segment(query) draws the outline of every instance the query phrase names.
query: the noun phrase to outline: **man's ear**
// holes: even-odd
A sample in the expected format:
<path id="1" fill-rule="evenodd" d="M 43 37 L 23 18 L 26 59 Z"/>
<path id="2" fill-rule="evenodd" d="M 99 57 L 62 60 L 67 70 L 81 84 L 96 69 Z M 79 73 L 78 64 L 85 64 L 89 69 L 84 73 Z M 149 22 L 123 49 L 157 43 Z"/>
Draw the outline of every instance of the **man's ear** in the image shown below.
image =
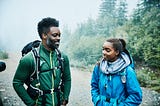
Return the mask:
<path id="1" fill-rule="evenodd" d="M 44 34 L 42 34 L 42 39 L 46 39 L 47 38 L 47 34 L 42 33 Z"/>

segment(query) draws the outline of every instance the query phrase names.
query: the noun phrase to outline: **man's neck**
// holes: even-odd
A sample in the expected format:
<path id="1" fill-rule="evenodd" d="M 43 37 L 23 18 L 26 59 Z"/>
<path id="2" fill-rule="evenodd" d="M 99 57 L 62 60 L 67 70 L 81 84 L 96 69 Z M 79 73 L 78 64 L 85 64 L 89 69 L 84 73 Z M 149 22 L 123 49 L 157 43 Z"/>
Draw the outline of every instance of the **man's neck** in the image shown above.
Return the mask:
<path id="1" fill-rule="evenodd" d="M 42 44 L 46 50 L 51 51 L 55 51 L 53 49 L 48 47 L 46 43 L 42 41 Z"/>

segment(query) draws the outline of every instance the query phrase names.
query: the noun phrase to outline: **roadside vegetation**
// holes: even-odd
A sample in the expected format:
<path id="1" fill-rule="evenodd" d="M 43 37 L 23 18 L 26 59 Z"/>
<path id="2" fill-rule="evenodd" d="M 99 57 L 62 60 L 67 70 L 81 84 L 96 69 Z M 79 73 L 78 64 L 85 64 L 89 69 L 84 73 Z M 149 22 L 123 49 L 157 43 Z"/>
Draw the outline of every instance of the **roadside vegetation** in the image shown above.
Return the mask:
<path id="1" fill-rule="evenodd" d="M 127 7 L 126 0 L 102 0 L 102 3 L 99 8 L 99 16 L 95 19 L 89 18 L 84 22 L 78 24 L 76 29 L 72 32 L 67 26 L 64 26 L 63 31 L 62 45 L 61 49 L 65 51 L 65 53 L 69 56 L 72 67 L 77 67 L 84 71 L 92 71 L 94 66 L 101 58 L 102 44 L 106 39 L 115 37 L 118 38 L 124 38 L 127 43 L 127 48 L 134 60 L 135 64 L 136 71 L 138 79 L 142 87 L 149 88 L 156 91 L 160 93 L 160 43 L 160 4 L 160 0 L 138 0 L 140 1 L 136 8 L 131 16 L 127 16 Z M 0 49 L 0 59 L 7 59 L 9 54 L 5 51 Z"/>
<path id="2" fill-rule="evenodd" d="M 7 59 L 8 57 L 8 53 L 5 51 L 0 50 L 0 59 Z"/>
<path id="3" fill-rule="evenodd" d="M 96 62 L 100 60 L 101 56 L 102 44 L 106 39 L 115 37 L 120 38 L 124 38 L 127 43 L 127 48 L 132 56 L 134 60 L 138 79 L 142 87 L 147 87 L 160 92 L 160 77 L 159 79 L 160 73 L 160 44 L 159 46 L 160 38 L 160 0 L 140 0 L 139 5 L 138 3 L 136 8 L 131 16 L 127 16 L 127 5 L 125 0 L 103 0 L 100 6 L 99 11 L 99 15 L 97 19 L 88 18 L 86 21 L 77 25 L 77 28 L 73 33 L 66 25 L 63 30 L 63 34 L 64 38 L 62 39 L 63 45 L 62 49 L 70 56 L 71 64 L 72 66 L 81 67 L 83 70 L 92 71 L 94 66 Z"/>

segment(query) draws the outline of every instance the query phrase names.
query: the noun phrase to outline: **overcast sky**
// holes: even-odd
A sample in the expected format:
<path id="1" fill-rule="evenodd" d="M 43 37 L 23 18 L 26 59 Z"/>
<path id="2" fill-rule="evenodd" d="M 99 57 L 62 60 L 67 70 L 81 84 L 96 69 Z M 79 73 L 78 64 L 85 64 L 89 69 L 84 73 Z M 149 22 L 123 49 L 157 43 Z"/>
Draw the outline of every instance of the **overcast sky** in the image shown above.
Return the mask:
<path id="1" fill-rule="evenodd" d="M 101 3 L 101 0 L 0 0 L 0 45 L 1 45 L 6 48 L 11 50 L 15 48 L 17 48 L 17 49 L 21 48 L 28 42 L 39 38 L 37 32 L 37 24 L 42 18 L 47 17 L 52 17 L 57 18 L 60 22 L 60 27 L 63 27 L 64 25 L 68 25 L 72 30 L 76 28 L 77 23 L 84 22 L 89 17 L 91 17 L 95 19 L 98 15 L 99 7 Z M 127 0 L 128 2 L 129 12 L 130 14 L 134 7 L 135 9 L 138 0 Z"/>

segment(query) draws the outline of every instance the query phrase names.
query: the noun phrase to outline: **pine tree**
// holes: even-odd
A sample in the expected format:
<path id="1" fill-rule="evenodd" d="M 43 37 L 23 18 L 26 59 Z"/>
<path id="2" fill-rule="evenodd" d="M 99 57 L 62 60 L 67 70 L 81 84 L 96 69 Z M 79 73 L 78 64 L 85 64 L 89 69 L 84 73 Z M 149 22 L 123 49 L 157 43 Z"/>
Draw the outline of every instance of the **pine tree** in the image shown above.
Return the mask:
<path id="1" fill-rule="evenodd" d="M 120 0 L 119 5 L 118 3 L 117 14 L 117 24 L 121 26 L 127 21 L 127 14 L 126 16 L 127 12 L 127 5 L 126 0 Z"/>
<path id="2" fill-rule="evenodd" d="M 102 5 L 101 3 L 100 8 L 99 12 L 100 10 L 99 18 L 97 22 L 97 29 L 99 33 L 98 34 L 106 36 L 110 36 L 111 32 L 115 29 L 116 25 L 116 11 L 115 13 L 116 9 L 116 1 L 118 0 L 102 0 Z"/>

